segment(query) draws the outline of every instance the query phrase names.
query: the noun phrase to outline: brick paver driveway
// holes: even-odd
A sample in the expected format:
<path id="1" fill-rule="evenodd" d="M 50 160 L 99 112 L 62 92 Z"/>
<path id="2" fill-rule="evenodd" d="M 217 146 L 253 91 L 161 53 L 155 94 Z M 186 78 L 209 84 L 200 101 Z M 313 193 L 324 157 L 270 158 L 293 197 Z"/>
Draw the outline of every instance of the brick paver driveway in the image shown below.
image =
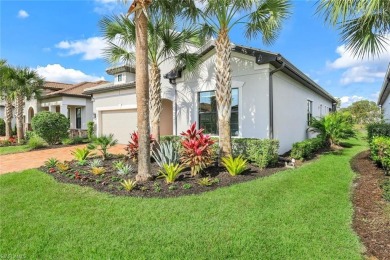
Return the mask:
<path id="1" fill-rule="evenodd" d="M 70 152 L 76 148 L 81 148 L 87 146 L 83 144 L 83 145 L 72 146 L 59 148 L 47 149 L 27 152 L 12 154 L 4 155 L 0 155 L 0 174 L 17 171 L 21 171 L 26 169 L 35 168 L 42 166 L 47 159 L 52 157 L 56 158 L 61 161 L 65 160 L 69 160 L 74 159 Z M 109 150 L 109 152 L 114 154 L 125 153 L 124 149 L 125 145 L 117 145 Z"/>

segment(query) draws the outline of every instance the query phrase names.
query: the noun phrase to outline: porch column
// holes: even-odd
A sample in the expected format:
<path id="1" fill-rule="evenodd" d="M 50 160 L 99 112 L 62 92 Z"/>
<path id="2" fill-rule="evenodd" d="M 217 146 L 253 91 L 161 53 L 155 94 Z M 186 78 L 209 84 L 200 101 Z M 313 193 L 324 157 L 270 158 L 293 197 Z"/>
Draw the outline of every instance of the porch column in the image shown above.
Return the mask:
<path id="1" fill-rule="evenodd" d="M 68 115 L 68 105 L 60 105 L 60 113 L 63 114 L 67 119 Z"/>

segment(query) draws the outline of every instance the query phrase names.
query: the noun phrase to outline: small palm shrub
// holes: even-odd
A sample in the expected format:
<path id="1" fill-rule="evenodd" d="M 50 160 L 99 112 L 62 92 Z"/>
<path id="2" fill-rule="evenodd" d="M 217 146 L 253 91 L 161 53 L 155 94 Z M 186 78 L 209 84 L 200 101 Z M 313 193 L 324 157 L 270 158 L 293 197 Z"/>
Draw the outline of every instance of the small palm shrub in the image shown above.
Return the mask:
<path id="1" fill-rule="evenodd" d="M 27 143 L 27 144 L 31 149 L 35 149 L 42 148 L 46 146 L 48 146 L 47 145 L 44 139 L 36 135 L 31 135 L 29 139 Z"/>
<path id="2" fill-rule="evenodd" d="M 239 175 L 244 172 L 247 168 L 247 160 L 244 159 L 240 156 L 234 158 L 231 156 L 226 157 L 222 158 L 222 165 L 224 166 L 231 176 L 235 176 Z"/>
<path id="3" fill-rule="evenodd" d="M 181 142 L 182 146 L 181 155 L 181 160 L 184 165 L 191 168 L 191 175 L 194 176 L 198 174 L 201 170 L 209 166 L 213 161 L 212 144 L 213 146 L 214 142 L 209 135 L 203 135 L 203 129 L 196 130 L 196 123 L 194 122 L 186 132 L 182 132 L 181 135 L 183 138 Z"/>
<path id="4" fill-rule="evenodd" d="M 103 165 L 103 161 L 100 159 L 93 159 L 89 164 L 89 165 L 91 168 L 96 167 L 101 167 Z"/>
<path id="5" fill-rule="evenodd" d="M 371 156 L 372 159 L 384 169 L 386 174 L 389 174 L 390 168 L 390 137 L 380 136 L 373 138 L 370 144 Z"/>
<path id="6" fill-rule="evenodd" d="M 162 169 L 164 164 L 175 164 L 179 163 L 179 155 L 177 147 L 175 146 L 173 142 L 164 142 L 159 145 L 158 148 L 152 151 L 152 156 L 153 158 L 159 166 Z"/>
<path id="7" fill-rule="evenodd" d="M 104 160 L 109 157 L 108 149 L 111 147 L 115 146 L 118 142 L 118 140 L 116 139 L 114 139 L 114 135 L 112 135 L 114 134 L 104 135 L 100 137 L 94 138 L 90 144 L 88 145 L 88 149 L 92 150 L 96 149 L 100 151 L 102 155 L 102 159 Z"/>
<path id="8" fill-rule="evenodd" d="M 64 115 L 60 113 L 56 113 L 45 111 L 36 114 L 32 119 L 32 127 L 34 131 L 37 135 L 41 137 L 49 144 L 54 144 L 60 142 L 62 138 L 68 137 L 69 121 Z"/>
<path id="9" fill-rule="evenodd" d="M 136 181 L 133 181 L 130 179 L 126 180 L 123 180 L 121 184 L 124 188 L 126 191 L 130 191 L 134 189 L 136 187 L 137 183 Z"/>
<path id="10" fill-rule="evenodd" d="M 85 147 L 86 148 L 77 148 L 71 152 L 71 153 L 77 161 L 78 161 L 79 165 L 84 165 L 86 164 L 86 160 L 89 155 L 92 155 L 90 150 L 89 149 Z"/>
<path id="11" fill-rule="evenodd" d="M 105 173 L 105 169 L 102 167 L 92 167 L 91 169 L 91 173 L 95 175 L 101 175 Z"/>
<path id="12" fill-rule="evenodd" d="M 309 130 L 311 132 L 318 133 L 326 142 L 330 146 L 335 145 L 339 145 L 340 141 L 344 139 L 349 139 L 347 138 L 355 137 L 356 135 L 353 129 L 353 121 L 352 117 L 349 113 L 345 112 L 333 112 L 319 119 L 313 118 L 312 119 Z"/>
<path id="13" fill-rule="evenodd" d="M 162 165 L 162 169 L 159 171 L 161 175 L 161 177 L 165 178 L 166 183 L 169 184 L 173 183 L 178 177 L 181 172 L 184 168 L 179 164 L 174 164 L 170 163 L 170 164 L 165 163 Z"/>
<path id="14" fill-rule="evenodd" d="M 124 149 L 127 151 L 129 158 L 133 160 L 135 162 L 137 162 L 138 158 L 139 145 L 138 140 L 139 139 L 138 132 L 133 132 L 130 137 L 130 140 L 127 147 Z M 151 134 L 150 137 L 150 143 L 152 144 L 154 143 L 154 139 Z"/>
<path id="15" fill-rule="evenodd" d="M 44 165 L 48 168 L 52 168 L 56 167 L 56 166 L 58 163 L 59 162 L 58 159 L 51 157 L 53 158 L 49 158 L 46 162 L 45 160 Z"/>

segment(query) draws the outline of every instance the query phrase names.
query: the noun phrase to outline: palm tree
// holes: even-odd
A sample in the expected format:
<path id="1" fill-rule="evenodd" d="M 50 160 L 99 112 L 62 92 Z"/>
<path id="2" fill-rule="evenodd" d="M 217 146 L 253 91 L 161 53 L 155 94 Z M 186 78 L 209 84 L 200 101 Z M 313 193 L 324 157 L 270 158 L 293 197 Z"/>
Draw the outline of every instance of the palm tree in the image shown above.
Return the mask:
<path id="1" fill-rule="evenodd" d="M 21 143 L 24 136 L 23 125 L 23 118 L 24 104 L 25 106 L 24 99 L 29 100 L 34 97 L 38 99 L 41 95 L 41 92 L 44 84 L 44 80 L 36 71 L 29 68 L 17 68 L 14 78 L 15 80 L 14 82 L 15 86 L 14 90 L 12 94 L 15 98 L 16 104 L 17 133 L 18 143 Z"/>
<path id="2" fill-rule="evenodd" d="M 175 64 L 175 68 L 184 66 L 188 69 L 195 69 L 198 59 L 198 55 L 189 53 L 188 50 L 188 45 L 195 46 L 200 46 L 201 42 L 200 37 L 200 32 L 193 27 L 181 29 L 181 32 L 177 32 L 175 22 L 171 15 L 171 19 L 167 19 L 160 10 L 156 10 L 149 15 L 148 24 L 148 58 L 150 70 L 150 114 L 152 135 L 158 143 L 159 142 L 160 130 L 160 116 L 162 108 L 161 93 L 161 65 L 165 62 L 171 62 Z M 134 52 L 130 50 L 129 46 L 134 46 L 136 38 L 135 33 L 135 23 L 127 19 L 123 16 L 115 16 L 111 18 L 105 17 L 100 21 L 100 25 L 103 35 L 110 45 L 105 51 L 106 58 L 112 63 L 123 62 L 127 64 L 131 64 L 135 63 L 135 57 Z"/>
<path id="3" fill-rule="evenodd" d="M 379 54 L 386 50 L 385 45 L 389 45 L 388 39 L 388 35 L 390 32 L 390 0 L 319 0 L 317 3 L 317 13 L 324 16 L 325 22 L 337 28 L 341 31 L 341 40 L 346 43 L 347 49 L 352 51 L 353 55 L 362 58 L 365 56 L 379 56 Z"/>
<path id="4" fill-rule="evenodd" d="M 229 36 L 230 31 L 241 23 L 245 28 L 245 37 L 249 39 L 254 38 L 261 34 L 264 43 L 269 44 L 275 40 L 278 33 L 281 28 L 282 21 L 289 16 L 289 11 L 290 5 L 288 0 L 200 0 L 203 6 L 199 11 L 205 23 L 203 27 L 205 33 L 217 35 L 216 44 L 216 93 L 218 117 L 220 156 L 225 157 L 231 155 L 231 135 L 230 126 L 231 104 L 231 82 L 232 78 L 230 61 L 231 53 L 231 44 Z"/>
<path id="5" fill-rule="evenodd" d="M 15 74 L 15 69 L 11 67 L 7 64 L 6 60 L 0 60 L 0 95 L 1 99 L 5 100 L 5 120 L 6 130 L 5 134 L 7 139 L 9 139 L 12 135 L 12 128 L 11 123 L 13 115 L 13 111 L 14 94 L 13 96 L 15 86 L 13 83 L 14 78 Z"/>

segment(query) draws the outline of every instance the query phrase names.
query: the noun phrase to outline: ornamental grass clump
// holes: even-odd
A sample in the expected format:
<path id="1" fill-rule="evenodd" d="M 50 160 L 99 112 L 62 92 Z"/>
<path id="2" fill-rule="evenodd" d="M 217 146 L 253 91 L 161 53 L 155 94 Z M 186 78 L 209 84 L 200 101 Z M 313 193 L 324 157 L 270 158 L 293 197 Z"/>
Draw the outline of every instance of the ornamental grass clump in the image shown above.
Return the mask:
<path id="1" fill-rule="evenodd" d="M 182 146 L 181 154 L 181 158 L 182 164 L 191 168 L 191 176 L 195 176 L 202 170 L 210 165 L 213 161 L 213 155 L 212 146 L 214 142 L 209 135 L 204 135 L 203 133 L 204 129 L 196 130 L 196 123 L 194 122 L 186 132 L 182 132 L 180 136 L 184 137 L 181 142 Z"/>
<path id="2" fill-rule="evenodd" d="M 222 158 L 222 165 L 224 166 L 231 176 L 235 176 L 239 175 L 244 172 L 247 168 L 247 160 L 244 159 L 240 156 L 234 158 L 231 156 L 226 157 Z"/>
<path id="3" fill-rule="evenodd" d="M 128 146 L 124 149 L 127 151 L 129 158 L 133 160 L 133 162 L 137 162 L 138 161 L 139 143 L 138 141 L 139 137 L 138 132 L 133 132 L 130 137 L 131 140 L 129 141 Z M 154 139 L 151 134 L 150 137 L 150 143 L 152 144 L 154 143 Z"/>

